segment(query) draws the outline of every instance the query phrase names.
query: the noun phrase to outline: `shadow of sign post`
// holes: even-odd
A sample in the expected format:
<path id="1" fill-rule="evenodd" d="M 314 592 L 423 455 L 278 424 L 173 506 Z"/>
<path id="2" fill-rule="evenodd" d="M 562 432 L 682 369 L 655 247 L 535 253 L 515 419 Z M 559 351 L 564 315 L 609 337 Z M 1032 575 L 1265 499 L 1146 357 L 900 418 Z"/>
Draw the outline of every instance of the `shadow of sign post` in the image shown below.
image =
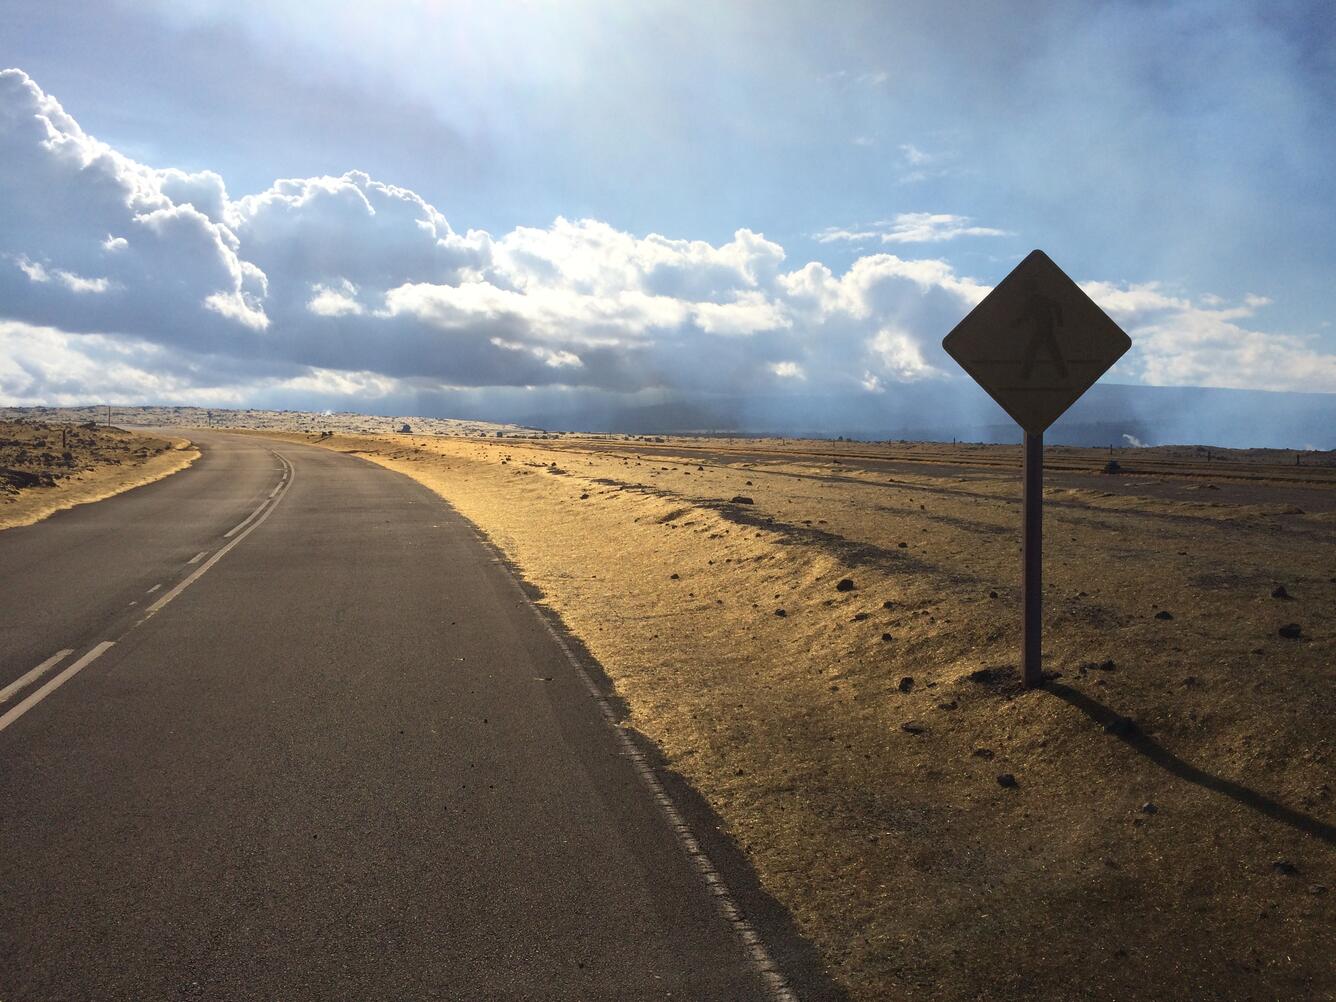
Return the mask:
<path id="1" fill-rule="evenodd" d="M 1041 685 L 1043 432 L 1102 376 L 1131 346 L 1130 338 L 1041 250 L 1034 250 L 943 339 L 943 348 L 1024 430 L 1022 561 L 1023 603 L 1022 676 L 1027 689 Z"/>

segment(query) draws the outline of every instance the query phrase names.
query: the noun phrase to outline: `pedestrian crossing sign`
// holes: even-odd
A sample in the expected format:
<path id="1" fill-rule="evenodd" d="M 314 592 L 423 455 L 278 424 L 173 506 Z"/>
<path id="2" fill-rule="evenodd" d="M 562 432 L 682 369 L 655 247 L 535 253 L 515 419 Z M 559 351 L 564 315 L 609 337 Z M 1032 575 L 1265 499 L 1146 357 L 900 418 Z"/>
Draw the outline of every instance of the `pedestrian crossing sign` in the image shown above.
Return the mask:
<path id="1" fill-rule="evenodd" d="M 1036 435 L 1046 429 L 1100 378 L 1132 346 L 1129 336 L 1041 250 L 1034 250 L 945 337 L 942 348 L 1026 431 Z"/>

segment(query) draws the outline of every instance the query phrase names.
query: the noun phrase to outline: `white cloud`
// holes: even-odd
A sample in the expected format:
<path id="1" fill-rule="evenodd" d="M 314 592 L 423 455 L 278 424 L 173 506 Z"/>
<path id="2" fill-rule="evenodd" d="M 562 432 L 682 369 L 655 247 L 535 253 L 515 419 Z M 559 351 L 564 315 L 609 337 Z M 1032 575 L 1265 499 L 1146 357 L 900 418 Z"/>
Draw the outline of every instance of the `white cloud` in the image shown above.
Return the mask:
<path id="1" fill-rule="evenodd" d="M 926 362 L 920 341 L 903 330 L 887 327 L 877 332 L 868 344 L 872 352 L 881 358 L 884 370 L 899 381 L 908 382 L 927 378 L 942 377 L 945 373 Z M 873 385 L 879 385 L 875 376 Z"/>
<path id="2" fill-rule="evenodd" d="M 10 272 L 0 268 L 0 298 L 9 314 L 74 330 L 123 330 L 167 337 L 189 328 L 201 339 L 213 335 L 238 338 L 263 327 L 263 308 L 256 290 L 264 281 L 255 266 L 240 259 L 236 235 L 206 212 L 219 213 L 224 194 L 217 176 L 147 168 L 86 134 L 56 101 L 19 70 L 3 70 L 0 77 L 0 213 L 6 224 L 0 237 L 0 252 L 23 256 L 30 266 L 22 272 L 27 281 L 13 281 Z M 195 196 L 206 208 L 173 201 L 172 192 Z M 76 296 L 59 296 L 56 285 Z M 212 202 L 201 193 L 213 186 Z M 88 295 L 123 290 L 125 294 Z"/>
<path id="3" fill-rule="evenodd" d="M 1135 348 L 1118 368 L 1150 385 L 1195 385 L 1245 389 L 1336 391 L 1336 356 L 1319 348 L 1315 337 L 1258 330 L 1242 323 L 1271 302 L 1269 298 L 1249 293 L 1235 306 L 1219 295 L 1202 296 L 1197 303 L 1187 297 L 1171 295 L 1155 283 L 1120 285 L 1104 282 L 1088 282 L 1081 287 L 1133 337 Z"/>
<path id="4" fill-rule="evenodd" d="M 763 292 L 740 292 L 734 301 L 729 303 L 702 302 L 695 305 L 693 309 L 695 320 L 706 333 L 746 335 L 789 327 L 791 323 L 782 305 L 770 300 Z"/>
<path id="5" fill-rule="evenodd" d="M 1006 231 L 990 227 L 974 226 L 968 217 L 949 214 L 915 213 L 904 213 L 896 216 L 883 233 L 882 240 L 887 243 L 938 242 L 965 236 L 1002 236 L 1009 235 Z"/>
<path id="6" fill-rule="evenodd" d="M 51 282 L 53 279 L 74 293 L 99 293 L 107 291 L 112 285 L 107 278 L 88 278 L 60 269 L 49 269 L 39 262 L 32 261 L 24 255 L 17 255 L 14 260 L 18 268 L 31 282 L 40 284 Z"/>
<path id="7" fill-rule="evenodd" d="M 38 283 L 44 283 L 50 281 L 50 276 L 43 265 L 37 262 L 33 262 L 23 255 L 19 255 L 15 259 L 16 265 L 31 282 Z"/>
<path id="8" fill-rule="evenodd" d="M 307 309 L 318 316 L 333 317 L 352 315 L 360 315 L 365 311 L 356 298 L 358 288 L 352 283 L 344 279 L 339 282 L 337 287 L 317 283 L 312 286 L 312 296 L 307 303 Z"/>
<path id="9" fill-rule="evenodd" d="M 855 228 L 830 227 L 814 235 L 817 242 L 828 243 L 840 241 L 859 242 L 878 240 L 885 244 L 941 242 L 967 236 L 1002 236 L 1011 235 L 1006 231 L 994 228 L 973 225 L 969 217 L 949 214 L 915 212 L 898 214 L 894 218 Z"/>
<path id="10" fill-rule="evenodd" d="M 24 74 L 7 70 L 0 79 L 0 303 L 8 318 L 0 395 L 12 400 L 112 398 L 238 400 L 285 392 L 330 397 L 553 387 L 593 393 L 747 393 L 752 387 L 802 384 L 810 393 L 884 393 L 951 372 L 937 342 L 989 289 L 940 258 L 867 253 L 838 273 L 820 262 L 790 263 L 782 246 L 745 227 L 721 243 L 628 233 L 595 219 L 562 219 L 501 234 L 455 230 L 440 211 L 414 192 L 351 170 L 342 176 L 279 180 L 262 192 L 233 199 L 216 173 L 150 169 L 95 140 Z M 1154 286 L 1087 286 L 1133 333 L 1137 345 L 1120 370 L 1147 381 L 1336 389 L 1336 360 L 1302 337 L 1255 329 L 1265 297 L 1191 301 Z M 823 241 L 868 241 L 896 247 L 1002 233 L 956 214 L 902 213 L 887 221 L 819 234 Z M 931 155 L 905 144 L 904 159 L 928 163 Z"/>

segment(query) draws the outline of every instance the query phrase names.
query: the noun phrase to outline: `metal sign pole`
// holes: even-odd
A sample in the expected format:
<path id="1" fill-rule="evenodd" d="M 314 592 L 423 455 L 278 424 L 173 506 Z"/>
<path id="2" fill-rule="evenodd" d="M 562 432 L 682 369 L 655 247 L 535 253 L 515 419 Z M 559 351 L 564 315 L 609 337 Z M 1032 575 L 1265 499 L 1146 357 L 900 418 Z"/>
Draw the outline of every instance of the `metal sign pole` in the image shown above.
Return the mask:
<path id="1" fill-rule="evenodd" d="M 1024 434 L 1022 573 L 1023 589 L 1022 673 L 1024 687 L 1028 689 L 1041 686 L 1043 681 L 1041 663 L 1042 640 L 1042 521 L 1043 457 L 1043 432 Z"/>

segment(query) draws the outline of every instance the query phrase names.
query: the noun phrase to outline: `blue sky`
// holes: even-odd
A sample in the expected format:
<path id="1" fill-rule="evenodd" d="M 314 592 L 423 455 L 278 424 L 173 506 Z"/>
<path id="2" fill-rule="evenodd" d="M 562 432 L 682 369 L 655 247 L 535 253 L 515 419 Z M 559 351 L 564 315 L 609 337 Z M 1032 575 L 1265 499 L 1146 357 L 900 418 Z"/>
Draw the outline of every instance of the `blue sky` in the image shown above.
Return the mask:
<path id="1" fill-rule="evenodd" d="M 415 2 L 327 5 L 177 0 L 171 3 L 1 3 L 0 66 L 16 67 L 88 137 L 143 168 L 221 178 L 227 204 L 210 211 L 180 183 L 157 197 L 193 206 L 239 241 L 232 257 L 264 278 L 216 278 L 244 266 L 163 250 L 164 260 L 191 261 L 180 303 L 144 260 L 104 264 L 87 248 L 119 235 L 134 253 L 142 206 L 104 233 L 48 235 L 66 210 L 32 211 L 34 197 L 77 207 L 89 196 L 89 172 L 48 172 L 44 161 L 11 157 L 9 198 L 27 200 L 0 229 L 0 288 L 7 292 L 10 346 L 26 331 L 26 361 L 0 370 L 0 395 L 15 402 L 82 393 L 244 401 L 268 394 L 373 400 L 436 388 L 544 386 L 552 392 L 633 393 L 727 388 L 727 381 L 809 391 L 889 393 L 899 383 L 959 379 L 935 346 L 954 320 L 1033 247 L 1043 247 L 1130 331 L 1136 347 L 1110 377 L 1118 381 L 1336 392 L 1336 330 L 1330 320 L 1336 252 L 1336 22 L 1329 5 L 1273 3 L 829 3 Z M 399 234 L 318 210 L 317 199 L 271 188 L 276 179 L 341 178 L 351 170 L 367 177 L 320 193 L 333 203 L 370 183 L 407 191 L 441 218 L 433 262 L 408 249 L 427 209 L 410 211 Z M 137 375 L 118 387 L 49 379 L 57 351 L 90 359 L 91 372 L 114 345 Z M 397 275 L 354 260 L 312 262 L 313 246 L 354 241 L 405 263 Z M 32 90 L 9 88 L 10 143 L 31 143 Z M 204 304 L 220 293 L 265 317 L 261 328 Z M 175 330 L 141 307 L 157 295 Z M 101 293 L 58 276 L 107 281 Z"/>

